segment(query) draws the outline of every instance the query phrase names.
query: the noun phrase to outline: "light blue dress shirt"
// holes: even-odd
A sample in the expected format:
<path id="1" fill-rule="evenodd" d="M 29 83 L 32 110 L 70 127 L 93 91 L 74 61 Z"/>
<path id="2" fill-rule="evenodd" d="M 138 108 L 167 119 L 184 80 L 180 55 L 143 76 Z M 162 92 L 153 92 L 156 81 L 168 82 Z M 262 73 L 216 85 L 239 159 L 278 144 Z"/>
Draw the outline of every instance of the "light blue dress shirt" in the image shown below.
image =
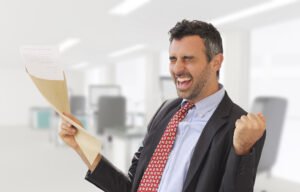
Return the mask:
<path id="1" fill-rule="evenodd" d="M 181 192 L 183 187 L 184 182 L 187 174 L 195 146 L 206 124 L 221 101 L 225 94 L 225 90 L 221 84 L 219 90 L 215 93 L 211 95 L 196 103 L 194 107 L 189 110 L 185 118 L 179 124 L 175 141 L 173 148 L 171 152 L 162 176 L 159 187 L 158 192 Z"/>

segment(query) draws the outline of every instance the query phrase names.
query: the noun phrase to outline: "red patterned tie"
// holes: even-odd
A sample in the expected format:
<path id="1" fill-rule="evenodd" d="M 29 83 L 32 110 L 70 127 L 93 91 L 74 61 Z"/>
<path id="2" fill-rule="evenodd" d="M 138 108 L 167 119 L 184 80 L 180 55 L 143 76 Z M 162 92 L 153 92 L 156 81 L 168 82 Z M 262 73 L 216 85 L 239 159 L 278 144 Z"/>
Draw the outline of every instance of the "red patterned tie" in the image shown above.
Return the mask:
<path id="1" fill-rule="evenodd" d="M 187 102 L 181 107 L 181 109 L 177 111 L 168 124 L 166 129 L 152 156 L 152 157 L 143 176 L 138 189 L 137 192 L 157 192 L 161 177 L 167 161 L 172 148 L 176 137 L 176 133 L 179 122 L 183 120 L 187 113 L 189 109 L 195 106 L 191 103 Z"/>

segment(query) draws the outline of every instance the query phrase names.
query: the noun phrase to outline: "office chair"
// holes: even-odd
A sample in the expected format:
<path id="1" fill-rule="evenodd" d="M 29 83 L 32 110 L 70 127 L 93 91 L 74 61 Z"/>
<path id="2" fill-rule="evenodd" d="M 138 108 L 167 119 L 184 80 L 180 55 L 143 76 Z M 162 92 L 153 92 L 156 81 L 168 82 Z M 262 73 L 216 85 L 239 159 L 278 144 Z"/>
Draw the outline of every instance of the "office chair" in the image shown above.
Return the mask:
<path id="1" fill-rule="evenodd" d="M 70 103 L 71 113 L 79 120 L 80 120 L 83 125 L 84 128 L 88 128 L 88 118 L 86 108 L 86 100 L 85 96 L 79 95 L 71 95 L 70 98 Z"/>
<path id="2" fill-rule="evenodd" d="M 254 101 L 252 108 L 252 112 L 262 112 L 266 119 L 267 133 L 265 142 L 260 161 L 258 168 L 257 173 L 266 172 L 269 177 L 271 174 L 271 167 L 275 164 L 277 157 L 282 133 L 287 106 L 287 101 L 285 98 L 275 97 L 257 97 Z"/>
<path id="3" fill-rule="evenodd" d="M 103 133 L 105 129 L 109 128 L 110 129 L 114 129 L 117 131 L 126 131 L 126 101 L 125 97 L 121 96 L 100 96 L 99 99 L 98 103 L 97 122 L 97 133 Z"/>
<path id="4" fill-rule="evenodd" d="M 71 113 L 75 115 L 85 115 L 86 111 L 86 98 L 84 96 L 78 95 L 74 95 L 70 96 L 70 101 Z"/>

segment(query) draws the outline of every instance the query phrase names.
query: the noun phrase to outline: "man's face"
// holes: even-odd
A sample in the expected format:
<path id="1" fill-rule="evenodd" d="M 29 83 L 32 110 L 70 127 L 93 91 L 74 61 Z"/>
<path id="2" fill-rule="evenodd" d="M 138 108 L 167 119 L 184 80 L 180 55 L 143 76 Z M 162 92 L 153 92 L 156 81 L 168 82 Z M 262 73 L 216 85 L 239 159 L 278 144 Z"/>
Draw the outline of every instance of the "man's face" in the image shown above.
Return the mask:
<path id="1" fill-rule="evenodd" d="M 171 43 L 169 49 L 170 63 L 169 67 L 171 75 L 173 78 L 176 86 L 177 92 L 179 97 L 187 99 L 193 102 L 196 102 L 211 94 L 213 87 L 217 86 L 216 70 L 213 64 L 209 63 L 206 56 L 205 51 L 204 41 L 200 37 L 196 35 L 186 36 L 179 40 L 174 39 Z"/>

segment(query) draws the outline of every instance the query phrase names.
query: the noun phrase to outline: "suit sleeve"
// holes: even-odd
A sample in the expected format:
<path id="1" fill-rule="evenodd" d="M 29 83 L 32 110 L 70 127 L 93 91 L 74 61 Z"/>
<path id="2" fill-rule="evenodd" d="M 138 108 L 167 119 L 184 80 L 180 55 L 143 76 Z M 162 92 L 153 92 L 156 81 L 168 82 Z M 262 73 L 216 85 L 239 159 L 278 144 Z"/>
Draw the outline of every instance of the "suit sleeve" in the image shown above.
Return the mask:
<path id="1" fill-rule="evenodd" d="M 131 165 L 128 172 L 128 176 L 124 174 L 119 170 L 104 157 L 103 156 L 101 160 L 93 172 L 88 171 L 86 175 L 85 179 L 92 183 L 96 186 L 101 189 L 105 192 L 130 192 L 132 187 L 132 183 L 135 175 L 136 170 L 142 150 L 143 150 L 143 146 L 145 142 L 144 138 L 143 144 L 134 155 L 132 159 Z M 159 113 L 163 107 L 166 103 L 166 100 L 160 107 L 155 114 L 151 120 L 148 126 L 147 134 L 152 126 L 153 122 L 158 115 L 159 117 Z M 144 137 L 147 138 L 147 135 Z"/>
<path id="2" fill-rule="evenodd" d="M 89 170 L 85 178 L 87 180 L 92 183 L 105 192 L 128 192 L 131 190 L 132 182 L 135 173 L 135 169 L 137 165 L 139 157 L 140 154 L 143 148 L 144 147 L 140 147 L 138 151 L 136 152 L 132 161 L 132 163 L 127 175 L 124 174 L 113 165 L 104 157 L 103 157 L 98 165 L 92 173 Z"/>
<path id="3" fill-rule="evenodd" d="M 257 142 L 251 150 L 250 154 L 243 156 L 236 155 L 233 146 L 231 147 L 227 161 L 224 175 L 223 176 L 222 183 L 219 192 L 253 192 L 253 188 L 255 181 L 256 173 L 261 154 L 265 139 L 266 135 L 266 131 L 263 136 Z"/>

